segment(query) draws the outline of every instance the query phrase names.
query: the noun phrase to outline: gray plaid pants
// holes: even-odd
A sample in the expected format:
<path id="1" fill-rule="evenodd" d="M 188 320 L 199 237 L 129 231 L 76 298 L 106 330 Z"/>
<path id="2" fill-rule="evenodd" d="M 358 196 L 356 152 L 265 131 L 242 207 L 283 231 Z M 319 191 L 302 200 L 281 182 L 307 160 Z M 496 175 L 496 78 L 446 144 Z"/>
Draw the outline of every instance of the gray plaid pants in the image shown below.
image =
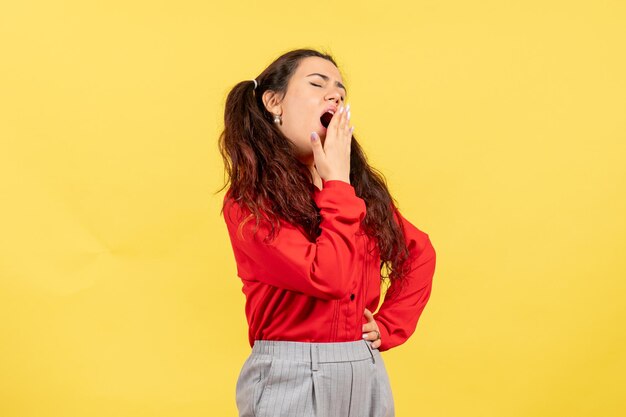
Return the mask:
<path id="1" fill-rule="evenodd" d="M 395 416 L 394 402 L 387 372 L 380 351 L 371 348 L 371 342 L 364 340 L 350 342 L 320 343 L 256 340 L 251 353 L 241 369 L 236 385 L 236 401 L 240 417 L 389 417 Z"/>

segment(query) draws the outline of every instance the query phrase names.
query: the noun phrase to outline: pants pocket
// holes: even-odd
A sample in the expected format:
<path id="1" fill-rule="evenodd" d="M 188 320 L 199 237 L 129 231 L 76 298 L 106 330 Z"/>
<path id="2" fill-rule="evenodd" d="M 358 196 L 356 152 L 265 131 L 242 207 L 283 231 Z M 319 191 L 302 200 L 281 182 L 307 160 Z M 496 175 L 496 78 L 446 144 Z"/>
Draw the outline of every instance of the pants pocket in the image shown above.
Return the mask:
<path id="1" fill-rule="evenodd" d="M 263 400 L 267 397 L 269 393 L 267 389 L 268 386 L 271 382 L 272 372 L 275 368 L 275 364 L 277 359 L 273 358 L 269 358 L 266 363 L 265 361 L 263 366 L 260 370 L 261 374 L 259 379 L 255 385 L 254 402 L 254 417 L 263 415 L 259 413 Z"/>
<path id="2" fill-rule="evenodd" d="M 276 417 L 280 416 L 307 417 L 313 417 L 316 413 L 314 376 L 318 371 L 311 371 L 311 364 L 304 361 L 294 361 L 282 358 L 275 358 L 272 363 L 271 368 L 263 383 L 263 388 L 255 414 L 256 417 Z M 335 414 L 339 417 L 343 414 Z"/>
<path id="3" fill-rule="evenodd" d="M 256 417 L 256 411 L 262 397 L 266 382 L 270 375 L 273 361 L 272 357 L 266 356 L 250 356 L 243 365 L 238 378 L 236 386 L 236 402 L 239 413 L 239 417 Z"/>

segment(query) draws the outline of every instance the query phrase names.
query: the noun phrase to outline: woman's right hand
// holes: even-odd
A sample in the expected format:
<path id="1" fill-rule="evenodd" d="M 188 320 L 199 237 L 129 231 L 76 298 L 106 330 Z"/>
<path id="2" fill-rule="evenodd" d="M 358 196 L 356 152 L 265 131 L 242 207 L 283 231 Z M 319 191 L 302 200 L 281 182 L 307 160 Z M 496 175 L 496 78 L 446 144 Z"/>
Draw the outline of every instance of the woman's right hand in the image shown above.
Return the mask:
<path id="1" fill-rule="evenodd" d="M 328 126 L 324 143 L 322 147 L 321 139 L 315 131 L 311 135 L 311 141 L 315 163 L 315 167 L 320 177 L 326 181 L 333 180 L 341 180 L 350 184 L 349 176 L 350 172 L 350 156 L 352 133 L 355 127 L 349 127 L 350 115 L 350 104 L 344 109 L 343 105 L 339 108 L 338 112 L 334 114 Z"/>

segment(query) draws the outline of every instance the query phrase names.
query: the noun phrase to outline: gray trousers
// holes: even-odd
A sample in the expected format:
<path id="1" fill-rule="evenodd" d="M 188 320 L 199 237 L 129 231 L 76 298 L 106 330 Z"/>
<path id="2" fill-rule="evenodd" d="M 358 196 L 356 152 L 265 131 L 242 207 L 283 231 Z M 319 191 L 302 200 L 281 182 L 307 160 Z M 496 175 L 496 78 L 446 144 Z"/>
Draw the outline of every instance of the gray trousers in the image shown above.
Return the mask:
<path id="1" fill-rule="evenodd" d="M 236 386 L 236 402 L 240 417 L 314 417 L 395 417 L 394 401 L 387 372 L 380 351 L 371 348 L 371 342 L 364 340 L 350 342 L 320 343 L 256 340 L 251 353 L 241 369 Z"/>

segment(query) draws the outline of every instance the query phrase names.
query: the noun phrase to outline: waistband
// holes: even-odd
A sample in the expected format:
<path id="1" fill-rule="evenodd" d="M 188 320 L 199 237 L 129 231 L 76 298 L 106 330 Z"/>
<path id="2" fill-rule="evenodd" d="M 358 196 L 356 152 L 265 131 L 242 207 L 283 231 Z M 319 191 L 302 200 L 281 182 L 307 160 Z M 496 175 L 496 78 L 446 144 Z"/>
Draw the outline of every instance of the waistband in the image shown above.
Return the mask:
<path id="1" fill-rule="evenodd" d="M 313 369 L 317 369 L 317 363 L 340 362 L 347 362 L 367 359 L 371 359 L 375 363 L 377 355 L 381 354 L 378 350 L 371 347 L 370 341 L 363 340 L 344 342 L 308 342 L 286 341 L 264 340 L 255 340 L 252 350 L 252 354 L 265 354 L 277 358 L 286 359 L 294 361 L 309 362 L 313 364 Z"/>

